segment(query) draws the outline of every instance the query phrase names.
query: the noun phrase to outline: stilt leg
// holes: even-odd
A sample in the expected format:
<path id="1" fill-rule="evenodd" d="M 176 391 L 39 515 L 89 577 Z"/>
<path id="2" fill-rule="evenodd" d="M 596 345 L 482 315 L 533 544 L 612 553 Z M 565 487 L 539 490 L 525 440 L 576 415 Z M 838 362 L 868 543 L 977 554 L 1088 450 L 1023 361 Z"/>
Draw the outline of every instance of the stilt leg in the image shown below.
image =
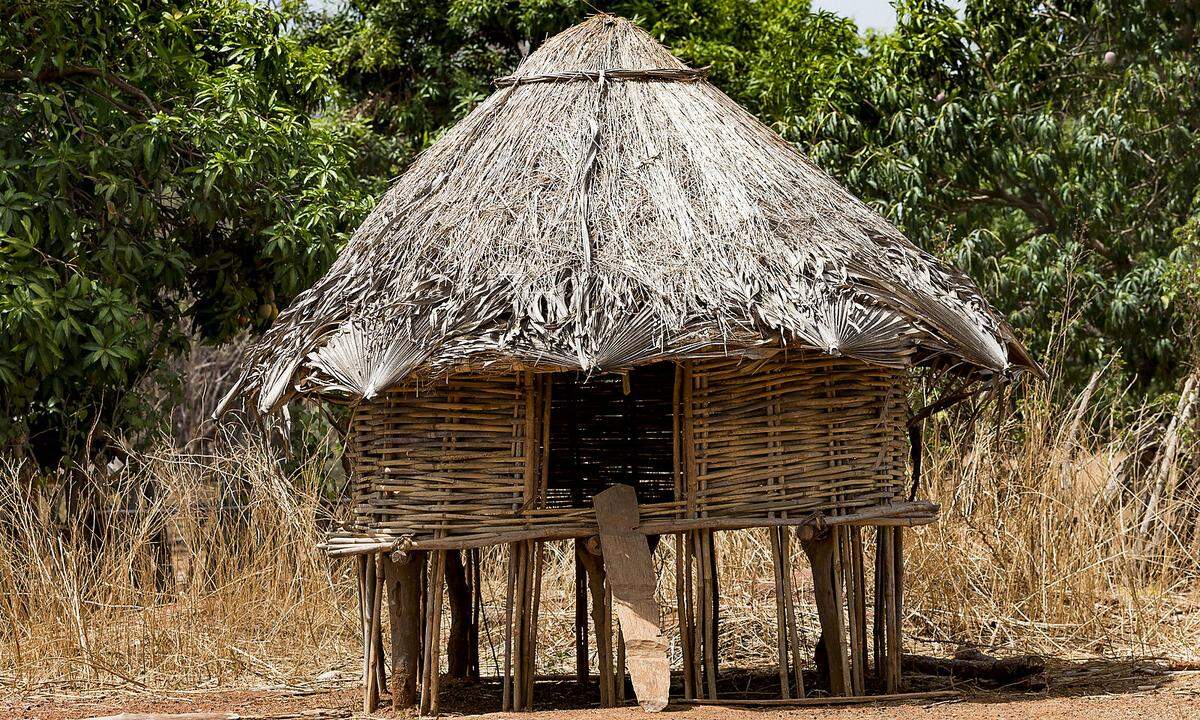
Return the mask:
<path id="1" fill-rule="evenodd" d="M 780 532 L 783 586 L 785 600 L 786 624 L 792 663 L 792 667 L 797 697 L 802 698 L 806 696 L 803 678 L 803 668 L 800 647 L 800 638 L 798 627 L 794 588 L 792 574 L 790 535 L 786 529 L 781 528 Z"/>
<path id="2" fill-rule="evenodd" d="M 451 619 L 447 648 L 448 676 L 464 680 L 469 674 L 470 617 L 471 613 L 471 593 L 466 578 L 461 552 L 457 550 L 446 551 L 446 565 L 445 580 L 450 609 Z"/>
<path id="3" fill-rule="evenodd" d="M 591 598 L 592 610 L 591 614 L 596 640 L 600 682 L 600 703 L 602 707 L 611 707 L 614 701 L 612 689 L 613 661 L 611 650 L 611 616 L 606 598 L 604 571 L 600 557 L 592 553 L 585 542 L 578 549 L 577 557 L 583 565 L 586 571 Z"/>
<path id="4" fill-rule="evenodd" d="M 390 626 L 392 667 L 391 690 L 394 711 L 416 705 L 416 691 L 420 665 L 419 658 L 421 624 L 420 607 L 420 574 L 422 567 L 420 559 L 412 556 L 393 561 L 385 555 L 384 567 L 388 594 L 388 605 Z"/>
<path id="5" fill-rule="evenodd" d="M 890 537 L 890 552 L 885 570 L 886 579 L 887 635 L 887 693 L 901 692 L 901 623 L 902 619 L 900 607 L 901 599 L 901 557 L 902 553 L 901 542 L 902 527 L 883 528 L 884 533 Z"/>
<path id="6" fill-rule="evenodd" d="M 425 714 L 436 714 L 438 710 L 438 694 L 440 682 L 440 632 L 442 608 L 442 591 L 445 568 L 445 551 L 436 551 L 433 555 L 433 560 L 427 583 L 429 589 L 426 602 L 427 612 L 424 648 L 423 679 L 420 697 L 420 713 Z"/>
<path id="7" fill-rule="evenodd" d="M 848 695 L 850 691 L 846 669 L 846 650 L 843 635 L 842 616 L 836 582 L 834 562 L 837 543 L 835 534 L 828 531 L 802 542 L 802 546 L 809 559 L 812 568 L 815 599 L 822 631 L 822 640 L 827 661 L 829 686 L 831 695 Z"/>
<path id="8" fill-rule="evenodd" d="M 578 556 L 582 546 L 582 539 L 575 539 L 575 634 L 576 674 L 577 682 L 581 685 L 588 684 L 590 673 L 588 647 L 588 608 L 587 604 L 588 590 L 586 572 Z"/>
<path id="9" fill-rule="evenodd" d="M 772 551 L 772 563 L 774 575 L 776 615 L 776 648 L 778 672 L 780 681 L 781 699 L 791 698 L 789 666 L 787 615 L 783 574 L 783 560 L 781 536 L 783 532 L 781 528 L 768 528 Z"/>

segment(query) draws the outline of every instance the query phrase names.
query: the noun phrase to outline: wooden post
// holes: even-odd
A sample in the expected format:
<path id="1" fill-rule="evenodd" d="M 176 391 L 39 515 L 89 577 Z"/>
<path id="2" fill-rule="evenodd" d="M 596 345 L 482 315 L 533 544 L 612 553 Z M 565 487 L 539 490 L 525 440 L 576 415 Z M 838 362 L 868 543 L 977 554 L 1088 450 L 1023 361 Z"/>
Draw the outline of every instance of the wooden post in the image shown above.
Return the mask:
<path id="1" fill-rule="evenodd" d="M 793 584 L 790 542 L 791 536 L 786 528 L 779 528 L 780 532 L 783 584 L 784 582 L 785 607 L 793 673 L 797 697 L 803 699 L 806 695 L 803 677 L 803 668 L 800 647 L 795 597 L 795 590 Z"/>
<path id="2" fill-rule="evenodd" d="M 886 547 L 885 528 L 881 526 L 876 526 L 876 538 L 874 572 L 873 631 L 873 670 L 877 686 L 883 686 L 886 681 L 886 646 L 884 573 L 883 566 Z"/>
<path id="3" fill-rule="evenodd" d="M 509 543 L 508 548 L 508 573 L 505 601 L 504 653 L 502 687 L 502 711 L 512 710 L 513 668 L 512 658 L 513 652 L 514 604 L 514 594 L 516 583 L 519 543 Z"/>
<path id="4" fill-rule="evenodd" d="M 790 688 L 787 615 L 783 574 L 783 560 L 782 553 L 781 532 L 779 528 L 771 528 L 767 530 L 770 537 L 775 588 L 776 622 L 776 630 L 777 634 L 776 643 L 777 663 L 781 689 L 781 699 L 790 699 L 791 695 Z"/>
<path id="5" fill-rule="evenodd" d="M 363 687 L 363 706 L 365 710 L 368 706 L 371 681 L 371 670 L 370 666 L 372 645 L 370 630 L 371 626 L 370 611 L 371 604 L 370 589 L 373 585 L 373 580 L 369 575 L 368 567 L 373 568 L 373 564 L 368 562 L 369 556 L 365 554 L 361 554 L 356 557 L 360 618 L 360 636 L 363 654 L 361 668 L 361 675 Z"/>
<path id="6" fill-rule="evenodd" d="M 853 659 L 854 677 L 857 684 L 856 693 L 865 694 L 867 665 L 867 657 L 865 587 L 865 577 L 861 528 L 854 527 L 849 529 L 851 566 L 850 571 L 853 577 L 854 592 L 850 600 L 850 621 L 856 632 L 852 638 L 851 653 Z"/>
<path id="7" fill-rule="evenodd" d="M 586 685 L 590 678 L 588 635 L 588 592 L 586 572 L 578 556 L 581 549 L 582 538 L 575 538 L 575 628 L 576 676 L 577 682 L 581 685 Z"/>
<path id="8" fill-rule="evenodd" d="M 613 663 L 611 641 L 611 631 L 609 606 L 606 601 L 606 585 L 603 566 L 599 557 L 593 554 L 586 541 L 577 546 L 577 557 L 583 565 L 587 574 L 592 606 L 592 620 L 596 641 L 600 681 L 600 707 L 611 707 L 614 701 L 612 690 Z"/>
<path id="9" fill-rule="evenodd" d="M 363 605 L 365 613 L 363 625 L 364 630 L 363 707 L 364 713 L 371 713 L 376 709 L 378 701 L 378 686 L 377 674 L 379 665 L 381 597 L 382 579 L 378 577 L 378 572 L 376 554 L 364 555 L 365 570 L 363 586 L 365 593 Z"/>
<path id="10" fill-rule="evenodd" d="M 440 683 L 440 634 L 442 607 L 442 589 L 445 570 L 445 551 L 435 551 L 427 584 L 429 589 L 426 602 L 427 613 L 425 633 L 423 675 L 419 707 L 421 714 L 436 714 L 438 710 L 438 695 Z"/>
<path id="11" fill-rule="evenodd" d="M 828 682 L 831 695 L 848 695 L 850 691 L 846 670 L 846 651 L 843 635 L 842 617 L 835 575 L 834 558 L 837 542 L 833 532 L 826 531 L 808 540 L 802 540 L 802 547 L 808 557 L 812 568 L 815 599 L 822 631 L 822 641 L 828 663 Z"/>
<path id="12" fill-rule="evenodd" d="M 885 532 L 890 538 L 890 556 L 885 570 L 888 577 L 886 603 L 888 611 L 887 626 L 887 692 L 901 692 L 901 627 L 902 617 L 900 607 L 902 600 L 901 588 L 902 578 L 901 558 L 902 554 L 901 537 L 902 527 L 885 528 Z"/>
<path id="13" fill-rule="evenodd" d="M 411 707 L 416 704 L 416 691 L 420 664 L 419 655 L 421 626 L 420 605 L 420 574 L 423 563 L 412 554 L 394 553 L 390 556 L 385 555 L 384 566 L 388 595 L 388 606 L 391 644 L 391 689 L 393 710 L 397 712 L 401 709 Z"/>
<path id="14" fill-rule="evenodd" d="M 468 676 L 470 667 L 471 590 L 467 582 L 461 552 L 457 550 L 446 551 L 446 564 L 445 579 L 451 617 L 447 648 L 448 674 L 452 678 L 464 679 Z"/>

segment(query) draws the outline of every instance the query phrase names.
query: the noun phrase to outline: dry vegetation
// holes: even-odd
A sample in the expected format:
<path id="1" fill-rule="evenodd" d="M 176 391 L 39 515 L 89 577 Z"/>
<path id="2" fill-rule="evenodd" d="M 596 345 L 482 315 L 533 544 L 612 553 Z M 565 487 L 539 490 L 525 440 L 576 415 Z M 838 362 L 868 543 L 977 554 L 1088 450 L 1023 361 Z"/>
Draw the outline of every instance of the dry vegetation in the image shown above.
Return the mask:
<path id="1" fill-rule="evenodd" d="M 170 450 L 131 455 L 125 468 L 90 473 L 90 488 L 69 492 L 14 460 L 0 463 L 0 684 L 11 690 L 260 686 L 311 682 L 316 676 L 354 678 L 357 633 L 351 562 L 326 560 L 313 547 L 332 506 L 322 491 L 337 486 L 341 471 L 331 442 L 296 465 L 278 462 L 268 448 L 238 443 L 212 455 Z M 992 399 L 970 423 L 969 410 L 927 429 L 926 493 L 943 504 L 942 522 L 910 533 L 906 629 L 912 642 L 974 643 L 996 648 L 1070 655 L 1194 655 L 1200 612 L 1195 611 L 1200 480 L 1187 402 L 1162 414 L 1147 409 L 1133 422 L 1120 423 L 1083 395 L 1069 408 L 1054 407 L 1050 385 L 1025 388 L 1019 401 Z M 753 532 L 725 533 L 718 543 L 723 583 L 723 655 L 730 664 L 768 666 L 774 658 L 773 587 L 766 536 Z M 566 545 L 550 544 L 538 664 L 546 671 L 572 668 L 571 627 L 573 576 Z M 496 617 L 500 612 L 502 583 L 486 588 Z M 174 578 L 158 575 L 163 554 L 173 554 Z M 815 639 L 816 621 L 804 619 L 807 649 Z M 492 652 L 486 640 L 480 654 L 485 674 L 491 666 Z M 670 568 L 671 542 L 665 541 L 657 557 Z M 1147 503 L 1156 486 L 1162 489 L 1147 524 Z"/>

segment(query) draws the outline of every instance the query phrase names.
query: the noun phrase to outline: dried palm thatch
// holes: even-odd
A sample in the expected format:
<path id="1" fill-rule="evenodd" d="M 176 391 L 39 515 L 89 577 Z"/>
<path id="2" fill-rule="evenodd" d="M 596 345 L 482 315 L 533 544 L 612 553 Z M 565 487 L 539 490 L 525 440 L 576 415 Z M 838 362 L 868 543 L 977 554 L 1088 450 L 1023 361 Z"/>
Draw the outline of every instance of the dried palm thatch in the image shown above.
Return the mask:
<path id="1" fill-rule="evenodd" d="M 547 41 L 466 118 L 418 158 L 382 199 L 322 280 L 298 297 L 247 355 L 245 375 L 229 397 L 244 397 L 268 413 L 300 393 L 368 399 L 409 379 L 467 370 L 500 373 L 522 368 L 608 370 L 669 358 L 748 354 L 779 347 L 807 347 L 896 367 L 925 363 L 959 364 L 981 374 L 1008 373 L 1035 366 L 969 278 L 919 249 L 786 142 L 632 23 L 609 15 L 597 15 Z"/>

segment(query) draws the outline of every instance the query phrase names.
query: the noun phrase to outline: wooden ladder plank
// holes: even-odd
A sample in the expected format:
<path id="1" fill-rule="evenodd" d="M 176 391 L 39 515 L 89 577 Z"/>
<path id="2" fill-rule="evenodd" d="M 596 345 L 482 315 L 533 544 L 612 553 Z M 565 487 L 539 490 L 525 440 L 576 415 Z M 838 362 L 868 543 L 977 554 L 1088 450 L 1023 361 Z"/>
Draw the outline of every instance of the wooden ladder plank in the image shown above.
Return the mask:
<path id="1" fill-rule="evenodd" d="M 634 489 L 628 485 L 615 485 L 592 498 L 599 530 L 604 568 L 611 587 L 614 604 L 626 650 L 626 662 L 637 699 L 644 710 L 652 712 L 660 711 L 667 705 L 670 679 L 667 646 L 661 631 L 658 605 L 654 595 L 656 579 L 647 537 L 638 530 L 640 516 Z"/>

